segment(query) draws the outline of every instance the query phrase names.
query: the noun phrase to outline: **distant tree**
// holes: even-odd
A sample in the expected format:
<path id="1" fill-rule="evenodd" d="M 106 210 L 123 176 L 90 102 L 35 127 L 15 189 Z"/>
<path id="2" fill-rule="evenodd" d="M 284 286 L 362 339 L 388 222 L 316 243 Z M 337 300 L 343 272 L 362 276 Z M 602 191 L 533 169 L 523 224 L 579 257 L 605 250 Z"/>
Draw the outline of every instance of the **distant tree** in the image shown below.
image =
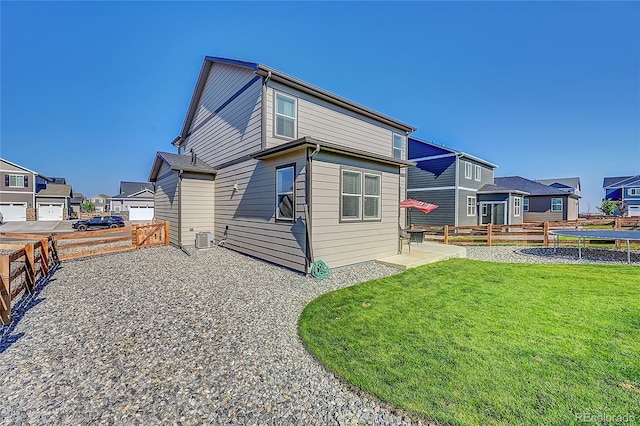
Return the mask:
<path id="1" fill-rule="evenodd" d="M 596 208 L 605 215 L 609 216 L 614 214 L 616 210 L 622 210 L 622 207 L 621 202 L 617 201 L 609 200 L 603 200 L 601 206 L 600 206 Z"/>
<path id="2" fill-rule="evenodd" d="M 85 212 L 93 212 L 95 211 L 95 207 L 94 204 L 87 200 L 82 205 L 82 210 Z"/>

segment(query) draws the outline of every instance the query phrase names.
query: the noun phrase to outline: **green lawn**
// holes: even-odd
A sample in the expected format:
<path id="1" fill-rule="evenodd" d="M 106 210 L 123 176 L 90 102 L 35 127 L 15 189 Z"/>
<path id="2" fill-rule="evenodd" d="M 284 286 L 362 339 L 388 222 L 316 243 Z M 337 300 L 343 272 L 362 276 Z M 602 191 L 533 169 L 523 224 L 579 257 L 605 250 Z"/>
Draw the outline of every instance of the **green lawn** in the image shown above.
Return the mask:
<path id="1" fill-rule="evenodd" d="M 579 414 L 624 416 L 634 424 L 640 423 L 640 268 L 631 266 L 502 264 L 458 259 L 452 259 L 323 295 L 305 308 L 299 323 L 300 335 L 311 352 L 329 368 L 355 385 L 394 405 L 441 424 L 477 425 L 558 424 L 581 424 Z"/>

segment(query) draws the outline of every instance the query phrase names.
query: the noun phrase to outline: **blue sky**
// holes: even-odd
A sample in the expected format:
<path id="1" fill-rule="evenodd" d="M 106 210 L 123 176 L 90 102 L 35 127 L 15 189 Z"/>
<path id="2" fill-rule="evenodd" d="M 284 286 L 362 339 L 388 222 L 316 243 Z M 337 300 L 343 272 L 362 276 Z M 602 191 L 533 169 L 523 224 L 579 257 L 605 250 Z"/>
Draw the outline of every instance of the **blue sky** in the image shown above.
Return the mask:
<path id="1" fill-rule="evenodd" d="M 640 174 L 640 3 L 634 2 L 191 2 L 2 2 L 1 7 L 1 157 L 46 175 L 66 177 L 75 190 L 90 196 L 98 193 L 117 194 L 120 181 L 146 180 L 156 151 L 176 152 L 170 143 L 179 132 L 205 54 L 259 62 L 419 128 L 413 135 L 461 150 L 499 165 L 495 176 L 519 175 L 530 179 L 580 176 L 583 187 L 582 211 L 595 212 L 602 196 L 602 177 Z"/>

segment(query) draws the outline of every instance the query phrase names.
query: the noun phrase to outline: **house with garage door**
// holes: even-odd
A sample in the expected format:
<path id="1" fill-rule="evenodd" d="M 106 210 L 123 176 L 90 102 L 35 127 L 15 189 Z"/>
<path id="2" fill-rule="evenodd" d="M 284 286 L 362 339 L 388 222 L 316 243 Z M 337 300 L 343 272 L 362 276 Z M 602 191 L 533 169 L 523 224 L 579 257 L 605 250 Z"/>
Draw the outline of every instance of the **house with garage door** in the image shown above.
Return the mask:
<path id="1" fill-rule="evenodd" d="M 640 174 L 633 176 L 605 177 L 603 181 L 603 189 L 605 193 L 604 199 L 608 200 L 621 202 L 622 211 L 618 212 L 624 216 L 633 217 L 640 217 Z"/>
<path id="2" fill-rule="evenodd" d="M 109 204 L 111 212 L 122 216 L 131 221 L 151 221 L 154 217 L 154 185 L 150 182 L 138 182 L 120 181 L 120 191 L 118 195 L 111 197 Z"/>
<path id="3" fill-rule="evenodd" d="M 157 153 L 148 179 L 155 184 L 155 214 L 157 219 L 171 221 L 171 243 L 181 246 L 194 246 L 197 235 L 207 234 L 213 243 L 302 272 L 308 273 L 314 261 L 322 260 L 331 268 L 372 260 L 397 254 L 399 246 L 398 227 L 405 224 L 398 205 L 406 196 L 406 169 L 414 163 L 407 161 L 407 135 L 416 128 L 262 64 L 215 57 L 205 57 L 180 133 L 173 142 L 178 154 Z"/>
<path id="4" fill-rule="evenodd" d="M 2 213 L 4 221 L 18 221 L 35 220 L 35 183 L 38 173 L 22 166 L 4 159 L 0 158 L 0 184 L 2 185 L 0 189 L 0 210 Z"/>
<path id="5" fill-rule="evenodd" d="M 69 219 L 71 208 L 71 200 L 73 196 L 71 185 L 50 183 L 36 193 L 36 210 L 37 220 L 42 221 L 61 220 L 65 220 Z"/>

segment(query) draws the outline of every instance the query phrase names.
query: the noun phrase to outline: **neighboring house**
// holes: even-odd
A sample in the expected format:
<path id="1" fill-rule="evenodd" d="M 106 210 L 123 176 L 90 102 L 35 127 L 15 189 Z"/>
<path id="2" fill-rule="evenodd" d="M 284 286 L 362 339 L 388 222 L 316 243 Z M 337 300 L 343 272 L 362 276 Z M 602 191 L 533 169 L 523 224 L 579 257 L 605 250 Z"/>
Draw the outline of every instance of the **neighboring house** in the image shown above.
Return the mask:
<path id="1" fill-rule="evenodd" d="M 579 196 L 581 191 L 581 185 L 579 177 L 572 177 L 568 178 L 544 179 L 538 179 L 534 181 L 569 193 L 574 194 Z"/>
<path id="2" fill-rule="evenodd" d="M 20 221 L 35 220 L 35 183 L 38 173 L 19 165 L 4 159 L 0 158 L 0 200 L 0 210 L 2 213 L 4 221 Z"/>
<path id="3" fill-rule="evenodd" d="M 406 160 L 406 136 L 415 128 L 260 64 L 206 56 L 181 132 L 172 144 L 178 148 L 178 154 L 157 153 L 149 180 L 156 183 L 155 212 L 157 220 L 170 220 L 170 242 L 177 245 L 194 245 L 197 232 L 214 232 L 215 243 L 302 272 L 308 272 L 315 260 L 323 260 L 329 267 L 337 267 L 393 255 L 398 252 L 398 226 L 403 224 L 398 203 L 405 197 L 405 168 L 413 164 Z"/>
<path id="4" fill-rule="evenodd" d="M 71 216 L 76 217 L 78 217 L 79 214 L 82 210 L 82 206 L 85 202 L 85 198 L 83 194 L 81 193 L 73 193 L 72 196 L 70 203 L 71 207 L 71 212 L 72 210 Z"/>
<path id="5" fill-rule="evenodd" d="M 128 214 L 128 220 L 133 221 L 148 221 L 153 219 L 154 215 L 154 187 L 152 183 L 148 182 L 132 182 L 120 181 L 120 191 L 118 195 L 111 197 L 110 202 L 110 211 L 119 214 Z"/>
<path id="6" fill-rule="evenodd" d="M 611 177 L 605 177 L 603 181 L 603 188 L 605 192 L 604 200 L 618 201 L 622 201 L 622 211 L 619 213 L 625 216 L 634 217 L 640 216 L 640 174 L 633 176 Z"/>
<path id="7" fill-rule="evenodd" d="M 547 221 L 578 220 L 579 202 L 580 196 L 569 192 L 563 189 L 560 189 L 518 176 L 512 176 L 510 177 L 499 177 L 494 179 L 495 184 L 501 187 L 519 191 L 528 194 L 524 197 L 522 208 L 524 221 Z"/>
<path id="8" fill-rule="evenodd" d="M 409 136 L 408 149 L 409 160 L 416 163 L 416 167 L 411 167 L 408 171 L 408 197 L 438 205 L 437 209 L 427 214 L 417 211 L 410 212 L 411 224 L 421 226 L 462 226 L 484 224 L 522 224 L 522 192 L 494 185 L 494 172 L 496 165 L 472 155 Z"/>
<path id="9" fill-rule="evenodd" d="M 105 194 L 98 194 L 90 198 L 90 202 L 93 204 L 96 213 L 109 212 L 109 201 L 111 197 Z"/>
<path id="10" fill-rule="evenodd" d="M 44 188 L 39 190 L 36 194 L 36 204 L 37 220 L 41 221 L 52 220 L 64 220 L 69 219 L 71 208 L 71 199 L 73 194 L 71 185 L 50 183 Z"/>

